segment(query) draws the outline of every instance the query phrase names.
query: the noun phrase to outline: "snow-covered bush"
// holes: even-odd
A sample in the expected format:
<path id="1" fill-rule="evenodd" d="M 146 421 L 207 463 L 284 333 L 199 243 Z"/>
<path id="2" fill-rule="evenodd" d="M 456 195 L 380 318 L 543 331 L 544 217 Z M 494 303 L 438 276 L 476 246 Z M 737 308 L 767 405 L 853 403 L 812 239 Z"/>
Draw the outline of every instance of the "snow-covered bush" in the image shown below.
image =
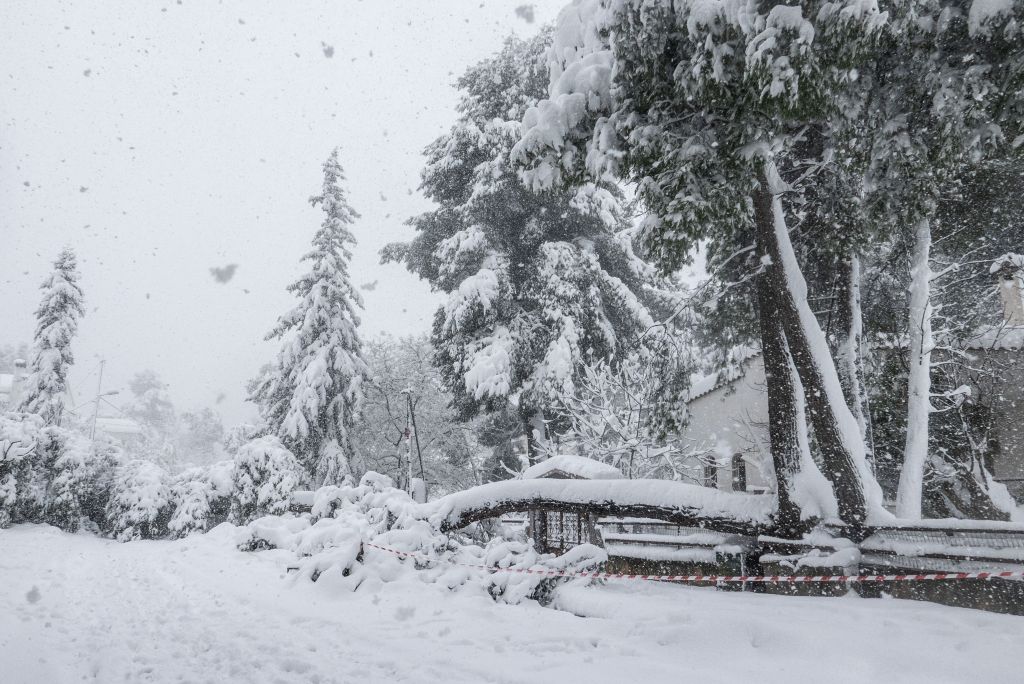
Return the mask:
<path id="1" fill-rule="evenodd" d="M 81 528 L 83 524 L 95 528 L 104 522 L 106 506 L 119 453 L 115 445 L 105 442 L 93 443 L 82 435 L 59 427 L 51 426 L 43 430 L 40 445 L 47 482 L 45 497 L 43 503 L 43 520 L 66 531 L 73 532 Z"/>
<path id="2" fill-rule="evenodd" d="M 6 527 L 19 518 L 22 499 L 22 493 L 33 476 L 34 465 L 38 458 L 38 448 L 39 434 L 43 426 L 42 418 L 32 414 L 12 412 L 0 414 L 0 528 Z"/>
<path id="3" fill-rule="evenodd" d="M 354 591 L 396 581 L 421 581 L 460 591 L 477 591 L 503 603 L 517 603 L 525 599 L 545 600 L 553 586 L 564 579 L 547 577 L 537 571 L 592 569 L 608 558 L 602 549 L 585 544 L 560 557 L 539 553 L 527 543 L 496 538 L 482 546 L 468 542 L 467 538 L 445 535 L 427 520 L 432 508 L 415 503 L 406 492 L 393 487 L 389 477 L 367 472 L 357 487 L 343 486 L 323 487 L 315 493 L 311 517 L 267 516 L 251 522 L 240 541 L 241 550 L 277 548 L 293 551 L 298 558 L 297 578 L 342 591 Z"/>
<path id="4" fill-rule="evenodd" d="M 229 456 L 234 457 L 243 446 L 250 441 L 265 434 L 267 429 L 262 426 L 246 423 L 242 423 L 233 426 L 227 430 L 224 440 L 224 450 Z"/>
<path id="5" fill-rule="evenodd" d="M 251 441 L 239 449 L 236 456 L 232 480 L 232 493 L 230 519 L 234 524 L 245 524 L 261 516 L 279 514 L 288 510 L 291 493 L 298 488 L 304 476 L 302 467 L 291 452 L 275 436 L 266 436 Z"/>
<path id="6" fill-rule="evenodd" d="M 166 534 L 171 502 L 171 490 L 168 484 L 168 475 L 159 465 L 146 461 L 137 459 L 120 466 L 116 471 L 110 498 L 106 506 L 107 526 L 111 534 L 119 541 L 125 542 L 143 538 L 148 539 L 158 538 Z"/>
<path id="7" fill-rule="evenodd" d="M 180 538 L 199 532 L 204 532 L 227 519 L 230 508 L 233 485 L 234 462 L 230 461 L 222 461 L 207 467 L 189 469 L 177 476 L 171 488 L 174 509 L 167 526 L 173 538 Z"/>

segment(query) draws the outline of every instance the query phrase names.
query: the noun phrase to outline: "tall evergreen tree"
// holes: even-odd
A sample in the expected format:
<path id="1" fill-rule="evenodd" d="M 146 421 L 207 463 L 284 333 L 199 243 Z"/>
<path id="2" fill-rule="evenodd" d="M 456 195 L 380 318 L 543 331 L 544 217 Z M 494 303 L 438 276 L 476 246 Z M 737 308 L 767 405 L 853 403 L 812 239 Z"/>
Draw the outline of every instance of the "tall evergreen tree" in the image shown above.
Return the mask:
<path id="1" fill-rule="evenodd" d="M 439 207 L 410 221 L 419 233 L 411 243 L 386 247 L 384 260 L 400 260 L 448 297 L 435 316 L 432 340 L 437 350 L 438 364 L 464 415 L 503 410 L 511 403 L 524 426 L 531 463 L 544 451 L 551 408 L 563 392 L 570 391 L 583 365 L 618 355 L 654 324 L 657 308 L 668 303 L 649 285 L 652 275 L 632 251 L 618 189 L 600 179 L 575 190 L 536 192 L 523 186 L 507 156 L 520 135 L 520 117 L 546 92 L 542 57 L 550 36 L 546 32 L 529 41 L 510 39 L 501 52 L 469 69 L 458 83 L 463 92 L 456 125 L 427 148 L 422 189 Z"/>
<path id="2" fill-rule="evenodd" d="M 296 307 L 282 317 L 266 339 L 282 339 L 282 346 L 273 367 L 255 387 L 252 396 L 269 428 L 300 461 L 317 484 L 337 484 L 349 473 L 352 453 L 351 432 L 362 403 L 364 381 L 369 377 L 368 367 L 363 358 L 357 310 L 363 306 L 361 297 L 350 281 L 349 268 L 351 257 L 350 246 L 356 243 L 350 227 L 359 216 L 348 204 L 343 184 L 345 177 L 335 148 L 323 166 L 324 177 L 322 193 L 309 199 L 312 205 L 322 207 L 325 217 L 313 240 L 313 249 L 302 258 L 310 264 L 310 270 L 287 288 L 301 300 Z"/>
<path id="3" fill-rule="evenodd" d="M 818 515 L 827 510 L 820 485 L 791 504 L 815 469 L 806 450 L 803 401 L 843 520 L 857 526 L 870 515 L 884 516 L 880 489 L 871 474 L 858 424 L 845 399 L 838 369 L 808 301 L 808 289 L 789 233 L 817 170 L 833 170 L 834 141 L 847 119 L 862 110 L 865 85 L 858 80 L 858 70 L 869 57 L 886 18 L 872 2 L 749 3 L 739 8 L 728 3 L 580 0 L 563 11 L 551 60 L 550 97 L 524 116 L 524 136 L 514 153 L 534 187 L 551 187 L 614 174 L 637 183 L 639 196 L 649 211 L 639 234 L 651 256 L 667 271 L 690 259 L 698 243 L 735 243 L 736 230 L 750 231 L 757 248 L 756 301 L 768 382 L 773 461 L 779 485 L 780 522 L 810 513 L 807 504 L 817 503 Z M 821 239 L 830 240 L 843 233 L 841 226 L 826 224 Z"/>
<path id="4" fill-rule="evenodd" d="M 71 341 L 77 331 L 79 319 L 84 315 L 82 291 L 78 283 L 77 261 L 73 251 L 69 248 L 62 251 L 54 263 L 54 270 L 42 284 L 43 296 L 36 313 L 37 322 L 34 340 L 34 351 L 21 405 L 19 410 L 40 415 L 48 425 L 59 425 L 64 413 L 68 371 L 75 361 L 71 349 Z"/>

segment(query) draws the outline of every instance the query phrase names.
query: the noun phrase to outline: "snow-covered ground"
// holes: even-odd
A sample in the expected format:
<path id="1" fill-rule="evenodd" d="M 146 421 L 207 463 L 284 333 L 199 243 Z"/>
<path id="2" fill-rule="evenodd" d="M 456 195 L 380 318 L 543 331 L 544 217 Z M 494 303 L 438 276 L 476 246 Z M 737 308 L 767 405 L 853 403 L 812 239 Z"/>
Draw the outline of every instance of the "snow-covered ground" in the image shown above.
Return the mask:
<path id="1" fill-rule="evenodd" d="M 85 535 L 69 535 L 47 526 L 24 525 L 0 531 L 0 679 L 4 684 L 81 682 L 617 682 L 909 682 L 1020 682 L 1024 618 L 894 600 L 785 598 L 652 584 L 564 587 L 557 598 L 561 611 L 529 604 L 499 606 L 480 596 L 452 594 L 409 577 L 372 592 L 333 594 L 321 586 L 295 582 L 285 571 L 290 555 L 283 552 L 241 553 L 232 548 L 236 531 L 225 525 L 206 535 L 179 541 L 118 543 Z"/>

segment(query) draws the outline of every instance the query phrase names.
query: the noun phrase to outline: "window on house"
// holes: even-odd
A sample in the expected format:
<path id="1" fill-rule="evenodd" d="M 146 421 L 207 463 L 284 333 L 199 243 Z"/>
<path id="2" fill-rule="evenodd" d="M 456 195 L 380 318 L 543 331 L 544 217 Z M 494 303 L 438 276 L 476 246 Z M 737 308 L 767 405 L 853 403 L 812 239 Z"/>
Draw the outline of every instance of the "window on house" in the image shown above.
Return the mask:
<path id="1" fill-rule="evenodd" d="M 732 459 L 732 491 L 747 491 L 747 481 L 746 462 L 740 454 L 735 454 Z"/>
<path id="2" fill-rule="evenodd" d="M 713 463 L 705 463 L 703 467 L 703 482 L 704 486 L 715 488 L 717 487 L 717 466 Z"/>

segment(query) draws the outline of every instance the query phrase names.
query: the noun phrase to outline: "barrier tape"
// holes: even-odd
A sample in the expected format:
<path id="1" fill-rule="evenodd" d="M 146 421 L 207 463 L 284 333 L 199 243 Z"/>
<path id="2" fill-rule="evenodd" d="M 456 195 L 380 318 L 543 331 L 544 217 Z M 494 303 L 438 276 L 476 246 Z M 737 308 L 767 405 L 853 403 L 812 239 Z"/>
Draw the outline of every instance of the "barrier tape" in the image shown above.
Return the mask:
<path id="1" fill-rule="evenodd" d="M 762 576 L 732 575 L 654 575 L 593 572 L 577 572 L 516 568 L 503 568 L 452 561 L 442 561 L 452 565 L 474 568 L 493 573 L 506 572 L 554 577 L 572 577 L 596 579 L 664 581 L 672 582 L 773 583 L 814 583 L 940 581 L 972 579 L 1001 579 L 1024 578 L 1024 571 L 984 572 L 959 572 L 915 574 L 869 575 L 784 575 Z M 429 557 L 367 542 L 362 543 L 367 546 L 403 557 L 430 563 L 443 562 Z"/>

